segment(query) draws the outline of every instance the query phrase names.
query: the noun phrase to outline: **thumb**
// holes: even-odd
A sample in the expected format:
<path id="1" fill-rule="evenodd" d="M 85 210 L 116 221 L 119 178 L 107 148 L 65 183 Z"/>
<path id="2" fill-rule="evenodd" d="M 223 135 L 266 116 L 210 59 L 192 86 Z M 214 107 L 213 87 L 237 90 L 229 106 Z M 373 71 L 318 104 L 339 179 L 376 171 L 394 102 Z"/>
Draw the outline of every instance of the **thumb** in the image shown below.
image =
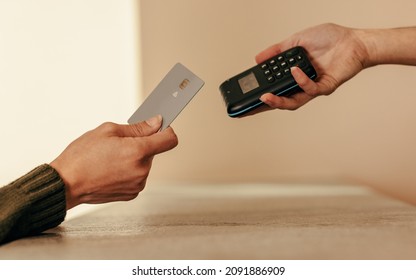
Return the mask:
<path id="1" fill-rule="evenodd" d="M 162 124 L 162 117 L 161 115 L 157 115 L 145 121 L 129 125 L 122 125 L 120 131 L 121 135 L 119 136 L 130 137 L 138 137 L 149 136 L 159 131 L 160 128 Z"/>
<path id="2" fill-rule="evenodd" d="M 259 64 L 284 51 L 290 48 L 295 46 L 292 42 L 291 38 L 278 43 L 273 45 L 264 50 L 257 54 L 255 58 L 257 64 L 258 63 Z"/>
<path id="3" fill-rule="evenodd" d="M 257 63 L 259 64 L 280 53 L 283 51 L 281 44 L 274 44 L 261 52 L 258 54 L 257 54 L 255 58 L 256 62 Z"/>

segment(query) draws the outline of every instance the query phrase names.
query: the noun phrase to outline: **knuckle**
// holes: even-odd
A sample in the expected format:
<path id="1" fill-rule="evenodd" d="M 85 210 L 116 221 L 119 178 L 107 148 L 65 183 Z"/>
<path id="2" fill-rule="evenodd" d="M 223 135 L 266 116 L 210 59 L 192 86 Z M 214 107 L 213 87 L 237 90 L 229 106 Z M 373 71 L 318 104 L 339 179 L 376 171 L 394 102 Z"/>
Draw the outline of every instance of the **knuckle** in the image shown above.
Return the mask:
<path id="1" fill-rule="evenodd" d="M 148 156 L 151 145 L 148 139 L 149 138 L 142 138 L 140 142 L 137 143 L 139 144 L 135 147 L 136 151 L 135 153 L 138 160 L 141 161 L 147 158 Z"/>
<path id="2" fill-rule="evenodd" d="M 131 128 L 134 135 L 140 136 L 144 135 L 145 131 L 143 126 L 139 123 L 140 124 L 136 124 L 129 127 Z"/>
<path id="3" fill-rule="evenodd" d="M 138 194 L 144 190 L 146 185 L 146 180 L 147 179 L 143 180 L 138 184 L 137 189 L 136 196 L 137 198 Z"/>
<path id="4" fill-rule="evenodd" d="M 287 108 L 288 111 L 294 111 L 298 109 L 298 107 L 290 107 L 292 108 Z"/>
<path id="5" fill-rule="evenodd" d="M 124 193 L 123 194 L 123 200 L 127 201 L 135 199 L 145 188 L 148 175 L 148 173 L 142 174 L 140 173 L 143 173 L 139 171 L 138 174 L 135 179 L 132 179 L 125 189 Z"/>
<path id="6" fill-rule="evenodd" d="M 173 129 L 172 131 L 170 143 L 172 145 L 169 145 L 173 148 L 177 146 L 179 142 L 178 135 L 177 137 L 176 133 L 173 132 Z"/>
<path id="7" fill-rule="evenodd" d="M 171 127 L 169 127 L 162 133 L 164 133 L 160 151 L 167 151 L 174 148 L 178 145 L 179 142 L 178 137 Z"/>
<path id="8" fill-rule="evenodd" d="M 301 107 L 301 105 L 293 105 L 288 107 L 285 109 L 289 111 L 294 111 Z"/>
<path id="9" fill-rule="evenodd" d="M 318 87 L 317 86 L 315 86 L 311 88 L 306 92 L 309 96 L 313 97 L 316 97 L 321 94 L 319 91 Z"/>
<path id="10" fill-rule="evenodd" d="M 132 200 L 138 197 L 141 190 L 136 192 L 135 192 L 128 195 L 127 200 L 129 200 L 127 201 Z"/>
<path id="11" fill-rule="evenodd" d="M 114 123 L 110 122 L 106 122 L 102 124 L 99 127 L 100 130 L 105 133 L 109 133 L 113 132 L 117 129 L 117 125 Z"/>

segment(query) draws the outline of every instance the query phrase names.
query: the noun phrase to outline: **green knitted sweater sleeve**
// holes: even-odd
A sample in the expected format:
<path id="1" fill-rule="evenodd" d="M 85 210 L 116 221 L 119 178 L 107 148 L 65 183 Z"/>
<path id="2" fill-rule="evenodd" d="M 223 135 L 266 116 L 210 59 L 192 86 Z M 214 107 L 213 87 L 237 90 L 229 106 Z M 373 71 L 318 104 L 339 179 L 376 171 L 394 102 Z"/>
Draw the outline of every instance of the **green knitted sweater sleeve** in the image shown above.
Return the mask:
<path id="1" fill-rule="evenodd" d="M 6 186 L 0 188 L 0 244 L 9 241 L 26 236 L 38 234 L 46 230 L 57 226 L 64 220 L 66 213 L 65 188 L 64 183 L 57 172 L 50 165 L 44 164 Z"/>

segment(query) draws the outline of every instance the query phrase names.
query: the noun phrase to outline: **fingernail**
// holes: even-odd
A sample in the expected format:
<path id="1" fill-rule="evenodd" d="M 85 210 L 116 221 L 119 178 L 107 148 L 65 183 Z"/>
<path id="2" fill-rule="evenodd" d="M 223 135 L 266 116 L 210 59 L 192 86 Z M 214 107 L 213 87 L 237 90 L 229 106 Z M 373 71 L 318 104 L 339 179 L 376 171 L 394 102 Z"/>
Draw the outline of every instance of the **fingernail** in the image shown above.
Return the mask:
<path id="1" fill-rule="evenodd" d="M 147 120 L 146 121 L 147 124 L 152 127 L 160 127 L 162 119 L 162 116 L 161 115 L 157 115 L 157 116 L 151 118 Z"/>

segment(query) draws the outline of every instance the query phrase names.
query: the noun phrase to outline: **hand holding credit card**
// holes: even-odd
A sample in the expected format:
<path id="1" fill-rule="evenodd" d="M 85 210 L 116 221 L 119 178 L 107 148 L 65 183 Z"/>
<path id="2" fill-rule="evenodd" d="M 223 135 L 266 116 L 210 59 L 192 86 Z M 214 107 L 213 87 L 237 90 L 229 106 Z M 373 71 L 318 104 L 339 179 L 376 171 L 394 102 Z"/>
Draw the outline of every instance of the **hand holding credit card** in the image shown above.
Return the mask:
<path id="1" fill-rule="evenodd" d="M 146 120 L 157 115 L 161 115 L 163 119 L 161 130 L 166 129 L 173 121 L 196 94 L 201 89 L 205 82 L 180 63 L 177 63 L 167 74 L 129 119 L 127 123 L 131 124 Z"/>

